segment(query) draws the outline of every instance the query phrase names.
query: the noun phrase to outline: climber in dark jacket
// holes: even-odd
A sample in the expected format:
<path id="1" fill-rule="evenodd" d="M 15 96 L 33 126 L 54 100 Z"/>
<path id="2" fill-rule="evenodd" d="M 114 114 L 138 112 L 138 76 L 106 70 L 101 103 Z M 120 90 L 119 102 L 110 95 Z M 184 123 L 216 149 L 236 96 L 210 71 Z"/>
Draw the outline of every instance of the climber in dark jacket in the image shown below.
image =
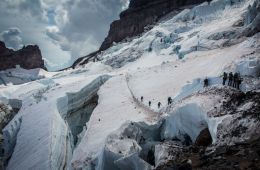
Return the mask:
<path id="1" fill-rule="evenodd" d="M 208 87 L 209 83 L 209 82 L 208 78 L 205 78 L 204 81 L 204 87 Z"/>
<path id="2" fill-rule="evenodd" d="M 143 96 L 141 96 L 141 102 L 143 102 Z"/>
<path id="3" fill-rule="evenodd" d="M 158 102 L 158 108 L 162 107 L 161 106 L 161 102 Z"/>
<path id="4" fill-rule="evenodd" d="M 172 98 L 170 97 L 168 97 L 168 105 L 172 104 Z"/>
<path id="5" fill-rule="evenodd" d="M 149 103 L 149 108 L 151 105 L 151 101 L 149 101 L 148 105 Z"/>
<path id="6" fill-rule="evenodd" d="M 235 73 L 233 77 L 233 86 L 234 88 L 238 88 L 238 84 L 239 74 L 237 73 Z"/>
<path id="7" fill-rule="evenodd" d="M 232 86 L 233 80 L 233 74 L 234 73 L 230 72 L 228 78 L 229 79 L 228 84 L 230 86 Z"/>
<path id="8" fill-rule="evenodd" d="M 227 74 L 228 73 L 224 72 L 223 77 L 223 84 L 224 86 L 227 79 Z"/>
<path id="9" fill-rule="evenodd" d="M 243 78 L 239 76 L 237 84 L 237 89 L 240 89 L 240 86 L 243 80 Z"/>

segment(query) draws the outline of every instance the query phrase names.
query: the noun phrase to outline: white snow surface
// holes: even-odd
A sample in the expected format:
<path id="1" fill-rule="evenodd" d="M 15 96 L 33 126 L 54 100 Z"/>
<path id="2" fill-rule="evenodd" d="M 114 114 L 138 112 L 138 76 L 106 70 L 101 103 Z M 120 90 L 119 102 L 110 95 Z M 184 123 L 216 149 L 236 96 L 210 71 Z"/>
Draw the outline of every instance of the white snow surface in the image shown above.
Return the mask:
<path id="1" fill-rule="evenodd" d="M 7 103 L 11 99 L 17 99 L 22 101 L 22 107 L 19 112 L 3 131 L 5 138 L 5 148 L 9 155 L 12 154 L 6 169 L 78 169 L 83 168 L 106 169 L 103 165 L 102 159 L 108 150 L 117 151 L 119 147 L 123 147 L 128 153 L 133 141 L 129 140 L 124 146 L 116 146 L 117 141 L 109 141 L 109 136 L 119 129 L 128 121 L 149 123 L 154 125 L 161 116 L 167 117 L 165 129 L 162 134 L 163 137 L 168 138 L 178 135 L 178 130 L 182 130 L 189 134 L 194 142 L 201 129 L 207 125 L 215 143 L 216 128 L 223 118 L 212 118 L 207 115 L 208 111 L 214 109 L 214 105 L 220 100 L 221 96 L 207 96 L 190 98 L 181 103 L 184 98 L 203 88 L 203 79 L 208 76 L 210 85 L 221 84 L 223 72 L 238 71 L 244 76 L 252 76 L 259 81 L 259 54 L 255 51 L 259 50 L 260 33 L 252 37 L 243 37 L 228 46 L 222 45 L 231 38 L 224 37 L 217 40 L 209 39 L 209 35 L 222 35 L 223 31 L 234 31 L 238 33 L 241 28 L 233 27 L 236 22 L 240 20 L 253 0 L 238 2 L 230 7 L 230 0 L 215 0 L 209 5 L 204 3 L 190 10 L 185 10 L 178 15 L 155 25 L 153 29 L 127 42 L 118 43 L 98 56 L 101 62 L 91 62 L 84 66 L 55 73 L 45 73 L 42 79 L 29 82 L 19 85 L 9 84 L 0 86 L 0 100 Z M 82 89 L 100 87 L 98 94 L 98 104 L 86 125 L 86 129 L 79 135 L 81 140 L 77 146 L 73 146 L 69 127 L 66 121 L 68 106 L 66 98 L 68 93 L 80 93 Z M 148 166 L 134 153 L 114 162 L 119 169 L 128 166 L 127 161 L 133 162 L 137 161 L 135 167 L 142 166 Z M 175 101 L 181 102 L 173 110 L 169 110 L 163 113 L 167 105 L 167 99 L 170 95 Z M 102 77 L 111 78 L 104 83 Z M 157 107 L 158 102 L 162 102 L 162 108 Z M 144 102 L 140 101 L 140 96 L 144 96 Z M 148 105 L 148 101 L 152 102 L 151 108 Z M 180 46 L 180 51 L 175 49 Z M 62 99 L 63 103 L 57 102 Z"/>

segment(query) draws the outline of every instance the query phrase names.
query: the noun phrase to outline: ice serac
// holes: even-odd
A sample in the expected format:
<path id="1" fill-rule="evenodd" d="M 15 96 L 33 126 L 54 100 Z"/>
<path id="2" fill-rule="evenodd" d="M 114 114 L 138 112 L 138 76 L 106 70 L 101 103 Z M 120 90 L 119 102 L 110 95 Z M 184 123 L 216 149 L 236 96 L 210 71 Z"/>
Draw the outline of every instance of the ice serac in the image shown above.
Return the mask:
<path id="1" fill-rule="evenodd" d="M 115 42 L 119 42 L 128 37 L 132 37 L 144 32 L 146 26 L 154 23 L 167 14 L 173 10 L 177 10 L 182 7 L 188 5 L 192 5 L 200 3 L 206 0 L 187 0 L 189 1 L 178 0 L 131 0 L 128 9 L 124 11 L 120 15 L 120 20 L 116 20 L 111 24 L 109 33 L 108 35 L 102 44 L 100 48 L 101 51 L 105 50 L 111 46 Z"/>
<path id="2" fill-rule="evenodd" d="M 44 61 L 42 57 L 41 52 L 38 46 L 36 45 L 29 45 L 17 51 L 11 50 L 13 49 L 8 49 L 3 42 L 0 41 L 0 70 L 4 70 L 17 67 L 16 66 L 16 65 L 20 65 L 22 68 L 27 69 L 41 68 L 45 69 L 44 65 Z"/>
<path id="3" fill-rule="evenodd" d="M 9 150 L 13 150 L 12 155 L 8 163 L 7 169 L 70 169 L 70 163 L 73 150 L 78 139 L 77 135 L 81 132 L 94 108 L 97 97 L 98 88 L 111 76 L 101 75 L 88 78 L 90 79 L 78 81 L 76 85 L 70 83 L 66 84 L 60 88 L 56 88 L 58 85 L 40 90 L 41 97 L 35 99 L 36 104 L 33 105 L 27 102 L 26 103 L 16 117 L 5 127 L 6 137 L 4 140 L 8 143 L 13 140 L 14 145 L 8 145 L 4 152 L 9 152 Z M 54 81 L 45 81 L 45 84 L 49 84 Z M 52 91 L 54 87 L 56 90 Z M 64 83 L 65 80 L 61 81 Z"/>
<path id="4" fill-rule="evenodd" d="M 148 153 L 151 147 L 160 140 L 160 133 L 162 122 L 162 120 L 152 125 L 149 125 L 144 122 L 127 122 L 121 126 L 118 130 L 109 135 L 106 141 L 104 149 L 102 152 L 101 158 L 99 162 L 98 169 L 126 169 L 137 170 L 142 169 L 147 170 L 151 170 L 152 166 L 147 158 Z"/>
<path id="5" fill-rule="evenodd" d="M 59 112 L 64 120 L 65 120 L 69 127 L 73 136 L 74 145 L 78 143 L 78 136 L 82 131 L 86 125 L 95 107 L 97 106 L 98 102 L 98 97 L 97 93 L 101 85 L 102 85 L 111 77 L 107 76 L 102 76 L 100 77 L 99 77 L 87 86 L 82 89 L 78 92 L 74 93 L 68 93 L 65 97 L 58 99 L 57 104 Z"/>
<path id="6" fill-rule="evenodd" d="M 252 36 L 260 31 L 260 1 L 258 0 L 256 0 L 253 4 L 248 7 L 248 10 L 245 16 L 244 21 L 244 25 L 247 26 L 245 30 L 244 29 L 244 34 L 247 36 Z"/>

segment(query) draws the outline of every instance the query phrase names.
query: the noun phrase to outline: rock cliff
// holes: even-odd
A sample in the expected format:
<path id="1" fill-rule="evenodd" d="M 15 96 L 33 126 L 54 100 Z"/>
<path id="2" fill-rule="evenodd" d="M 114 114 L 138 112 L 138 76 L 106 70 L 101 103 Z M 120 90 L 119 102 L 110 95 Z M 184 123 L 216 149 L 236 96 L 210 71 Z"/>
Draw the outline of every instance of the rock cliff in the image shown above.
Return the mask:
<path id="1" fill-rule="evenodd" d="M 13 49 L 8 49 L 3 42 L 0 41 L 0 70 L 7 70 L 5 69 L 15 68 L 16 65 L 20 65 L 22 68 L 27 69 L 39 68 L 43 68 L 45 69 L 44 65 L 44 61 L 42 58 L 41 52 L 38 46 L 36 45 L 29 45 L 17 51 L 11 50 Z"/>
<path id="2" fill-rule="evenodd" d="M 159 19 L 168 13 L 174 10 L 177 10 L 185 6 L 197 4 L 206 1 L 204 0 L 131 0 L 128 9 L 124 11 L 120 14 L 120 19 L 112 22 L 108 35 L 105 39 L 100 48 L 100 51 L 106 50 L 108 48 L 115 42 L 119 42 L 128 37 L 132 37 L 144 32 L 146 26 L 155 23 Z"/>

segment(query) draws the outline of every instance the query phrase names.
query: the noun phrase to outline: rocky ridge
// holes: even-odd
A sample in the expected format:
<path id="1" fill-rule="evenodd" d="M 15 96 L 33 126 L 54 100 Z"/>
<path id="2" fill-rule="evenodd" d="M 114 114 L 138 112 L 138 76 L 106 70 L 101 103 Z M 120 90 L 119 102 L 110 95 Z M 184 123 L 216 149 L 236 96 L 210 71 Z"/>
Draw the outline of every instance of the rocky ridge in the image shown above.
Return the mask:
<path id="1" fill-rule="evenodd" d="M 46 70 L 45 66 L 44 65 L 44 61 L 40 50 L 38 46 L 36 45 L 29 45 L 17 51 L 15 51 L 6 47 L 4 42 L 1 42 L 0 40 L 0 70 L 4 70 L 17 67 L 16 66 L 16 65 L 20 65 L 21 68 L 27 69 L 42 68 Z"/>

